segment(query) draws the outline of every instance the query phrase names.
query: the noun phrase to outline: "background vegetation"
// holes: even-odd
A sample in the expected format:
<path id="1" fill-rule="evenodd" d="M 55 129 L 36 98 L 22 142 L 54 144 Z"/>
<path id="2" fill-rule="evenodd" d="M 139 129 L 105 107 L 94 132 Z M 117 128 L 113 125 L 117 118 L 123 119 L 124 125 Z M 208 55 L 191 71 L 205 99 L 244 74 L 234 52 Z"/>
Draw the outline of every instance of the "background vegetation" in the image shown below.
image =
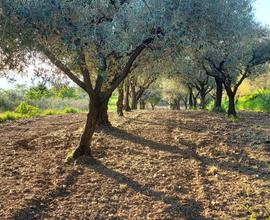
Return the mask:
<path id="1" fill-rule="evenodd" d="M 86 94 L 79 88 L 66 85 L 48 87 L 44 85 L 41 84 L 28 88 L 24 85 L 17 85 L 12 89 L 6 90 L 0 89 L 0 122 L 8 120 L 14 120 L 22 118 L 26 118 L 38 116 L 51 115 L 73 113 L 86 112 L 88 109 L 88 98 Z M 108 111 L 115 111 L 116 107 L 117 95 L 113 94 L 108 105 Z"/>

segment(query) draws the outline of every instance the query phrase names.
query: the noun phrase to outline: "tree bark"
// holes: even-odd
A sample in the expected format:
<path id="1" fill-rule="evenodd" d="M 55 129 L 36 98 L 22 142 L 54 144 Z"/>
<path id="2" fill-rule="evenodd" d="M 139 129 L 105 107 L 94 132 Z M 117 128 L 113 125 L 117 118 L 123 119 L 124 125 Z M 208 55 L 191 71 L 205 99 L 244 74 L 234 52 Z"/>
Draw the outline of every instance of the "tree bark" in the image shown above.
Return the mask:
<path id="1" fill-rule="evenodd" d="M 193 91 L 192 87 L 189 87 L 189 109 L 192 109 L 194 105 L 193 100 Z"/>
<path id="2" fill-rule="evenodd" d="M 188 99 L 189 95 L 188 94 L 182 97 L 183 104 L 184 102 L 185 110 L 189 109 L 188 108 Z"/>
<path id="3" fill-rule="evenodd" d="M 120 84 L 118 88 L 118 94 L 117 109 L 117 113 L 119 116 L 123 116 L 123 101 L 124 97 L 123 84 Z"/>
<path id="4" fill-rule="evenodd" d="M 180 99 L 178 98 L 174 100 L 175 104 L 175 110 L 180 110 Z"/>
<path id="5" fill-rule="evenodd" d="M 131 83 L 131 108 L 132 110 L 136 110 L 137 109 L 137 105 L 136 92 L 136 87 L 134 83 Z"/>
<path id="6" fill-rule="evenodd" d="M 140 106 L 140 109 L 143 110 L 145 109 L 145 101 L 142 99 L 141 98 L 139 102 Z"/>
<path id="7" fill-rule="evenodd" d="M 196 109 L 197 109 L 197 99 L 194 95 L 193 97 L 193 108 Z"/>
<path id="8" fill-rule="evenodd" d="M 110 98 L 109 98 L 104 101 L 100 103 L 99 103 L 98 107 L 97 124 L 99 126 L 111 126 L 111 124 L 108 117 L 108 103 Z"/>
<path id="9" fill-rule="evenodd" d="M 213 110 L 216 111 L 221 111 L 222 107 L 221 108 L 222 101 L 223 85 L 222 80 L 217 77 L 215 77 L 216 89 L 215 105 Z"/>
<path id="10" fill-rule="evenodd" d="M 205 93 L 201 93 L 200 96 L 200 101 L 201 109 L 205 109 L 206 105 L 206 97 Z"/>
<path id="11" fill-rule="evenodd" d="M 99 109 L 98 108 L 97 102 L 92 100 L 89 105 L 89 112 L 87 115 L 87 119 L 83 133 L 81 137 L 80 142 L 78 148 L 74 151 L 73 158 L 76 159 L 81 156 L 84 155 L 91 157 L 92 157 L 91 151 L 91 147 L 90 147 L 92 139 L 93 134 L 94 134 L 97 122 L 98 112 Z"/>
<path id="12" fill-rule="evenodd" d="M 130 85 L 128 81 L 125 83 L 125 90 L 124 105 L 124 110 L 130 112 L 128 111 L 132 111 L 131 110 L 129 103 L 129 95 Z"/>
<path id="13" fill-rule="evenodd" d="M 233 92 L 230 85 L 225 85 L 225 89 L 228 97 L 229 99 L 229 103 L 227 112 L 228 116 L 231 116 L 236 117 L 237 115 L 235 107 L 235 94 L 237 94 Z"/>

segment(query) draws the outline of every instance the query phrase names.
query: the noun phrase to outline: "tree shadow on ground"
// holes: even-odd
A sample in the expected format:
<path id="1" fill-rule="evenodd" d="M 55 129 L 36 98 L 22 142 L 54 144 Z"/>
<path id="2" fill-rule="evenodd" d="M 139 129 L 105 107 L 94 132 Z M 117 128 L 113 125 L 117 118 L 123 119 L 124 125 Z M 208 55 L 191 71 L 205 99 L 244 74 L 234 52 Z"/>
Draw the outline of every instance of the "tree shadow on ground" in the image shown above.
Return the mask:
<path id="1" fill-rule="evenodd" d="M 124 184 L 128 186 L 128 187 L 136 192 L 151 198 L 155 201 L 160 201 L 171 206 L 166 209 L 166 212 L 170 215 L 172 219 L 177 218 L 188 220 L 211 220 L 213 219 L 201 217 L 201 213 L 203 210 L 203 205 L 199 202 L 191 199 L 187 201 L 183 204 L 180 203 L 178 198 L 173 196 L 167 195 L 165 193 L 156 191 L 145 185 L 142 185 L 138 182 L 128 177 L 121 173 L 111 169 L 107 167 L 98 161 L 93 164 L 92 162 L 87 162 L 85 161 L 81 164 L 90 169 L 94 171 L 115 181 L 120 184 Z"/>
<path id="2" fill-rule="evenodd" d="M 178 141 L 180 146 L 161 143 L 151 140 L 145 138 L 140 136 L 129 133 L 124 130 L 117 128 L 108 129 L 103 130 L 106 134 L 111 135 L 117 138 L 135 143 L 147 147 L 157 150 L 179 155 L 185 159 L 192 158 L 198 160 L 206 165 L 213 166 L 217 166 L 221 169 L 226 170 L 232 172 L 237 172 L 241 174 L 250 175 L 257 175 L 257 179 L 258 178 L 263 179 L 270 179 L 270 174 L 266 172 L 262 175 L 259 175 L 261 172 L 259 168 L 261 167 L 265 167 L 267 168 L 265 163 L 259 160 L 254 159 L 249 157 L 247 154 L 242 154 L 250 164 L 257 164 L 258 168 L 249 165 L 245 165 L 239 162 L 234 162 L 239 160 L 239 155 L 233 154 L 228 155 L 221 151 L 220 154 L 227 158 L 227 157 L 232 159 L 228 161 L 222 161 L 214 158 L 210 158 L 206 156 L 202 156 L 198 155 L 197 150 L 197 144 L 191 141 L 186 140 L 182 139 Z"/>
<path id="3" fill-rule="evenodd" d="M 164 122 L 148 121 L 150 120 L 140 119 L 136 119 L 136 123 L 141 123 L 145 124 L 147 123 L 153 125 L 161 126 L 165 127 L 169 127 L 171 129 L 179 128 L 185 130 L 195 132 L 202 132 L 208 129 L 206 125 L 198 124 L 198 122 L 189 122 L 182 125 L 178 123 L 181 121 L 177 121 L 173 119 L 171 119 L 161 120 Z"/>
<path id="4" fill-rule="evenodd" d="M 128 141 L 138 144 L 142 145 L 142 146 L 151 148 L 156 150 L 168 152 L 173 154 L 177 154 L 182 156 L 184 158 L 189 158 L 193 155 L 190 154 L 190 150 L 187 150 L 183 148 L 182 149 L 177 146 L 174 146 L 162 143 L 157 142 L 152 140 L 146 139 L 140 136 L 129 133 L 121 129 L 113 127 L 113 128 L 108 129 L 104 129 L 103 132 L 109 135 L 111 135 L 117 138 Z"/>
<path id="5" fill-rule="evenodd" d="M 55 190 L 49 192 L 45 198 L 35 198 L 26 203 L 24 208 L 21 209 L 16 211 L 13 215 L 11 219 L 20 220 L 44 219 L 47 213 L 51 210 L 50 205 L 54 202 L 55 198 L 66 197 L 70 194 L 69 189 L 69 188 L 77 182 L 79 174 L 80 176 L 81 174 L 77 171 L 72 171 L 64 180 L 62 183 L 58 184 L 58 187 L 54 189 Z"/>

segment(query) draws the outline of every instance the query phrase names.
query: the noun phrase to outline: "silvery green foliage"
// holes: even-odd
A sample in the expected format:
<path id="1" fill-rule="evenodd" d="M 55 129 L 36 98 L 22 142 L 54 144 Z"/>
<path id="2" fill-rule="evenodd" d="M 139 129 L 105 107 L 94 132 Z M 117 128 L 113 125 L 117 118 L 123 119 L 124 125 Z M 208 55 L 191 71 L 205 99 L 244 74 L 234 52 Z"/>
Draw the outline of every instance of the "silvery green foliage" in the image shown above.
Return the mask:
<path id="1" fill-rule="evenodd" d="M 6 36 L 13 38 L 15 33 L 17 39 L 24 45 L 38 52 L 42 53 L 44 47 L 51 53 L 72 70 L 74 74 L 80 77 L 78 53 L 78 48 L 82 48 L 86 56 L 87 68 L 90 70 L 92 79 L 96 79 L 97 75 L 101 76 L 108 84 L 112 81 L 127 61 L 129 57 L 129 53 L 149 37 L 157 35 L 157 30 L 161 30 L 163 34 L 169 33 L 173 25 L 172 20 L 177 17 L 178 1 L 146 0 L 69 0 L 10 0 L 5 1 L 1 25 L 6 21 L 9 30 L 14 30 L 11 34 Z M 5 31 L 2 27 L 0 31 Z"/>
<path id="2" fill-rule="evenodd" d="M 248 71 L 251 75 L 252 66 L 259 64 L 263 64 L 269 60 L 270 54 L 264 53 L 264 58 L 258 56 L 255 58 L 256 62 L 253 61 L 255 53 L 253 52 L 260 53 L 263 51 L 258 48 L 265 48 L 261 44 L 261 40 L 264 35 L 263 30 L 254 22 L 254 18 L 252 5 L 253 1 L 249 0 L 229 1 L 220 0 L 209 3 L 209 1 L 197 1 L 198 8 L 194 12 L 202 19 L 198 19 L 197 16 L 193 16 L 194 21 L 191 23 L 195 24 L 189 29 L 188 34 L 191 40 L 190 44 L 199 59 L 206 61 L 206 65 L 210 67 L 211 74 L 218 75 L 226 81 L 230 81 L 230 83 L 236 83 L 239 76 Z M 221 71 L 212 71 L 218 69 L 214 67 L 221 67 Z M 196 6 L 191 8 L 195 10 Z M 259 58 L 261 62 L 257 62 Z"/>

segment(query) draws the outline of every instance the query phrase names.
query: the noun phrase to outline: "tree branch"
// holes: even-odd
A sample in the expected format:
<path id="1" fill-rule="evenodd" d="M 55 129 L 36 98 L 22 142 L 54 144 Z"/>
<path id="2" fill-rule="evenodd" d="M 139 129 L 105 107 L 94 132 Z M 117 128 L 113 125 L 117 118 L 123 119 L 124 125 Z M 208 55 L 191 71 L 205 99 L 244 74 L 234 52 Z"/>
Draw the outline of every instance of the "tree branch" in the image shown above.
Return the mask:
<path id="1" fill-rule="evenodd" d="M 87 92 L 90 96 L 92 96 L 94 91 L 93 90 L 92 81 L 91 83 L 90 73 L 87 67 L 86 61 L 85 54 L 82 48 L 79 50 L 77 50 L 77 51 L 79 55 L 79 64 L 80 70 L 83 76 L 84 81 Z"/>
<path id="2" fill-rule="evenodd" d="M 155 38 L 154 37 L 150 37 L 145 40 L 138 46 L 132 51 L 126 64 L 122 71 L 120 73 L 118 77 L 112 82 L 111 87 L 108 92 L 108 95 L 112 93 L 122 81 L 126 78 L 130 71 L 130 69 L 132 66 L 137 57 L 141 54 L 144 49 L 148 47 L 147 46 L 153 42 Z"/>
<path id="3" fill-rule="evenodd" d="M 52 52 L 43 46 L 41 45 L 39 45 L 39 47 L 43 53 L 45 55 L 46 55 L 49 60 L 57 67 L 62 71 L 75 83 L 80 87 L 87 92 L 87 89 L 85 83 L 79 79 L 76 75 L 71 72 L 69 68 L 68 68 L 59 60 L 56 57 Z"/>

